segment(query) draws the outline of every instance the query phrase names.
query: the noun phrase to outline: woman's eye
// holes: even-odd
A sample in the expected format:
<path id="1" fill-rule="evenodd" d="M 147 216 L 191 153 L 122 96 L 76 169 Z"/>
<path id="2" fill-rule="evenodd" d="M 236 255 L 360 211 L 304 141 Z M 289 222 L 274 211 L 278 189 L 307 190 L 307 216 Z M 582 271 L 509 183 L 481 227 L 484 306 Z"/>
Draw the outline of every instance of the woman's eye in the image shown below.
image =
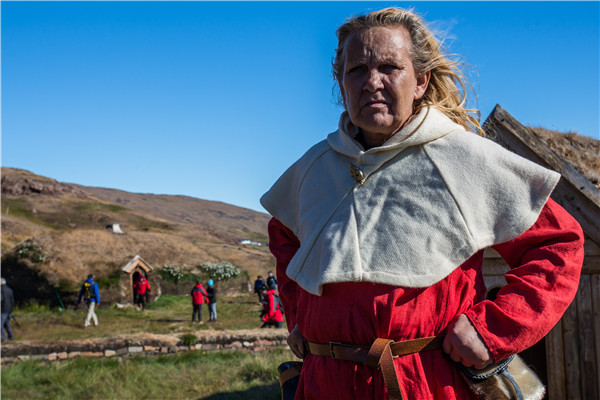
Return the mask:
<path id="1" fill-rule="evenodd" d="M 361 65 L 356 66 L 352 67 L 348 70 L 348 73 L 358 73 L 364 71 L 366 67 Z"/>
<path id="2" fill-rule="evenodd" d="M 381 70 L 387 72 L 391 72 L 396 70 L 399 69 L 397 66 L 390 64 L 385 64 L 380 67 Z"/>

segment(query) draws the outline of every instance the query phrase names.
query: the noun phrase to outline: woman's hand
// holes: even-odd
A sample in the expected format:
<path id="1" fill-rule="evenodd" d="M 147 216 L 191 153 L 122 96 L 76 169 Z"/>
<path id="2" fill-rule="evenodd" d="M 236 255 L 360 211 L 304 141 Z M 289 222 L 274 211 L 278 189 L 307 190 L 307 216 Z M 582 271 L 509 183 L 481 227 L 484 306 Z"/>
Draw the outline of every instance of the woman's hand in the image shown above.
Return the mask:
<path id="1" fill-rule="evenodd" d="M 454 361 L 459 362 L 468 367 L 473 367 L 477 369 L 481 369 L 492 363 L 493 360 L 489 351 L 482 339 L 466 315 L 461 314 L 449 329 L 443 343 L 443 349 Z"/>
<path id="2" fill-rule="evenodd" d="M 307 355 L 308 351 L 306 340 L 302 335 L 299 330 L 298 325 L 296 324 L 287 339 L 287 342 L 292 352 L 299 358 L 303 359 Z"/>

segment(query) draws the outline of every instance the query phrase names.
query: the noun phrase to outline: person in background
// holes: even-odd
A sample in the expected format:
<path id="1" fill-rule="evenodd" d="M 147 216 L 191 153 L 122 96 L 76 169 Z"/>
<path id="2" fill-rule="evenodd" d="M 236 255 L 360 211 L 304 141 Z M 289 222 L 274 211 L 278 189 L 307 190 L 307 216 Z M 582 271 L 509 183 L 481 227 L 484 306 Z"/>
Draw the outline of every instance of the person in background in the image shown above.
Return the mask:
<path id="1" fill-rule="evenodd" d="M 14 297 L 12 289 L 6 284 L 6 278 L 0 278 L 1 285 L 0 289 L 1 293 L 1 321 L 2 325 L 1 332 L 1 338 L 4 342 L 4 340 L 14 340 L 14 337 L 10 323 L 10 320 L 14 306 Z"/>
<path id="2" fill-rule="evenodd" d="M 269 270 L 268 275 L 266 282 L 266 287 L 269 289 L 277 290 L 277 279 L 274 275 L 272 271 L 270 271 Z"/>
<path id="3" fill-rule="evenodd" d="M 559 320 L 576 295 L 584 252 L 582 227 L 550 196 L 561 175 L 524 159 L 483 137 L 476 110 L 466 109 L 464 77 L 455 61 L 448 57 L 421 17 L 412 11 L 392 7 L 348 19 L 337 31 L 338 45 L 332 67 L 344 107 L 337 130 L 310 149 L 281 176 L 260 202 L 273 217 L 269 223 L 269 247 L 276 259 L 279 292 L 285 309 L 291 352 L 304 359 L 295 399 L 423 399 L 464 400 L 477 398 L 452 362 L 479 369 L 518 353 L 541 340 Z M 511 268 L 495 301 L 487 300 L 482 265 L 486 247 L 494 248 Z"/>
<path id="4" fill-rule="evenodd" d="M 275 327 L 276 328 L 282 328 L 283 319 L 283 315 L 280 304 L 276 295 L 275 290 L 276 289 L 270 288 L 264 292 L 264 298 L 263 303 L 264 311 L 262 315 L 263 324 L 262 324 L 261 328 Z"/>
<path id="5" fill-rule="evenodd" d="M 144 275 L 141 273 L 139 279 L 135 282 L 133 286 L 135 297 L 135 303 L 139 311 L 140 309 L 145 310 L 146 302 L 146 297 L 150 290 L 150 286 L 148 281 Z"/>
<path id="6" fill-rule="evenodd" d="M 99 289 L 97 284 L 94 280 L 94 274 L 89 274 L 86 280 L 82 285 L 79 294 L 77 302 L 78 305 L 81 304 L 82 297 L 88 308 L 88 312 L 85 319 L 84 324 L 84 329 L 90 326 L 92 320 L 93 320 L 94 326 L 98 326 L 98 320 L 97 316 L 95 312 L 95 308 L 100 305 L 100 296 Z"/>
<path id="7" fill-rule="evenodd" d="M 258 297 L 258 302 L 262 304 L 263 298 L 262 289 L 267 287 L 264 279 L 260 274 L 255 281 L 254 286 L 254 293 L 256 293 Z"/>
<path id="8" fill-rule="evenodd" d="M 202 306 L 205 302 L 208 303 L 208 295 L 206 291 L 203 287 L 200 281 L 196 281 L 196 285 L 194 287 L 191 292 L 193 307 L 192 319 L 192 323 L 194 323 L 197 314 L 198 322 L 199 324 L 203 324 L 202 317 Z"/>
<path id="9" fill-rule="evenodd" d="M 209 322 L 215 322 L 217 319 L 217 311 L 216 307 L 217 299 L 216 300 L 217 291 L 214 286 L 214 282 L 212 279 L 208 281 L 208 286 L 206 289 L 208 301 L 209 317 Z"/>

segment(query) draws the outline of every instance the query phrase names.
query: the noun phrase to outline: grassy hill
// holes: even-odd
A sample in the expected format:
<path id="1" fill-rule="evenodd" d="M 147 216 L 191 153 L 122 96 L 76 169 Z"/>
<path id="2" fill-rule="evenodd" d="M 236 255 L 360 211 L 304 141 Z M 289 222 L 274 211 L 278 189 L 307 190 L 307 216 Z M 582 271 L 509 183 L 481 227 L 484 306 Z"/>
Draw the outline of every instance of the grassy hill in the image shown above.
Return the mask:
<path id="1" fill-rule="evenodd" d="M 64 183 L 23 170 L 3 167 L 2 172 L 1 222 L 2 226 L 1 248 L 3 276 L 9 273 L 20 283 L 12 282 L 11 286 L 28 285 L 46 285 L 55 289 L 80 283 L 90 273 L 94 273 L 100 279 L 112 276 L 138 254 L 156 268 L 166 264 L 193 267 L 205 262 L 228 261 L 246 271 L 251 276 L 273 269 L 274 261 L 268 250 L 267 227 L 269 215 L 227 204 L 182 196 L 139 194 L 110 189 L 96 188 Z M 106 226 L 118 223 L 125 234 L 115 234 Z M 245 238 L 264 245 L 244 245 L 239 242 Z"/>

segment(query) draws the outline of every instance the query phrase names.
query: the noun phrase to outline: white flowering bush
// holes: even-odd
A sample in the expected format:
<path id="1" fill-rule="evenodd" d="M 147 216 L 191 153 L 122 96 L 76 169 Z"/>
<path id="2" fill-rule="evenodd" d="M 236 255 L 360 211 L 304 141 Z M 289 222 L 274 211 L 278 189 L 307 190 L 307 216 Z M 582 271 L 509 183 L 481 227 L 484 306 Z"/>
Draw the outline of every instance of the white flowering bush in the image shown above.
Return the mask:
<path id="1" fill-rule="evenodd" d="M 184 273 L 180 267 L 174 265 L 164 264 L 161 268 L 157 269 L 157 273 L 160 275 L 163 280 L 175 283 L 177 283 L 184 277 Z"/>
<path id="2" fill-rule="evenodd" d="M 16 253 L 18 258 L 23 259 L 28 259 L 35 263 L 42 263 L 46 260 L 47 254 L 43 252 L 42 247 L 36 243 L 28 240 L 20 244 L 16 249 Z"/>
<path id="3" fill-rule="evenodd" d="M 207 275 L 212 279 L 216 281 L 222 281 L 234 278 L 238 276 L 241 272 L 239 268 L 228 262 L 212 263 L 208 262 L 200 265 L 199 268 Z"/>

